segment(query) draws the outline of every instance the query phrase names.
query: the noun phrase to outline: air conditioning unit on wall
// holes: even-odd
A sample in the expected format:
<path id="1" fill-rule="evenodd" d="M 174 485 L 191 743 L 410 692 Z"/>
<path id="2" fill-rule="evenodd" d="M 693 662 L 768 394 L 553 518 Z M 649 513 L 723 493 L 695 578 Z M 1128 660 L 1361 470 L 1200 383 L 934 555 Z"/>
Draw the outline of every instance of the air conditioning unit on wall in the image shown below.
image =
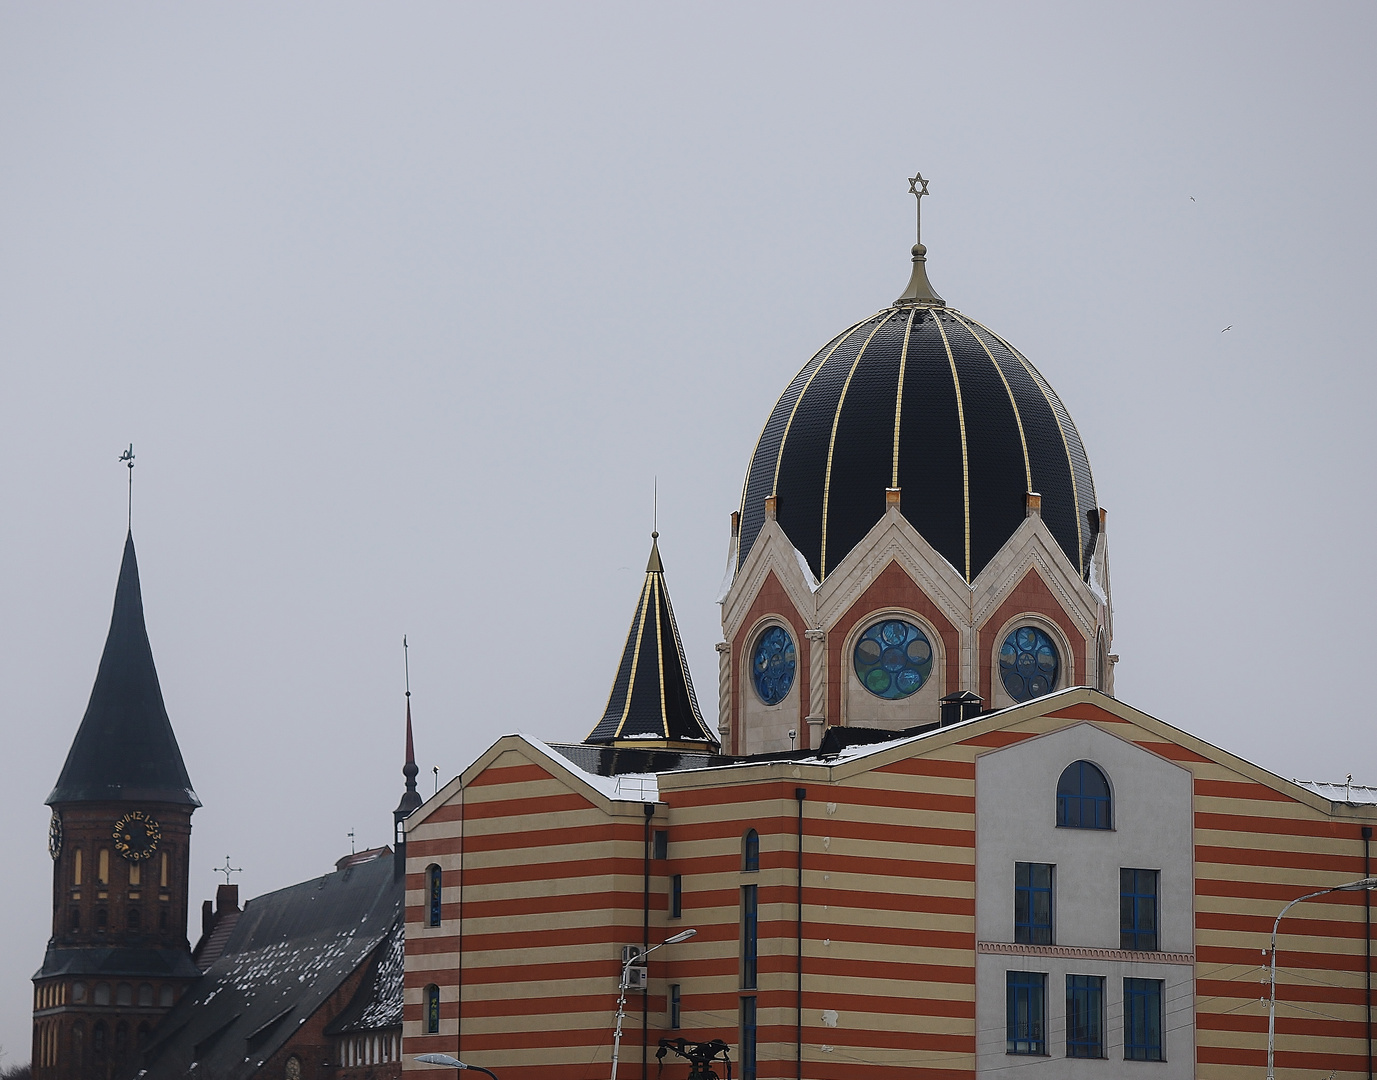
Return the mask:
<path id="1" fill-rule="evenodd" d="M 625 969 L 626 973 L 625 988 L 630 989 L 638 989 L 642 990 L 648 988 L 648 969 L 643 966 L 633 966 Z"/>

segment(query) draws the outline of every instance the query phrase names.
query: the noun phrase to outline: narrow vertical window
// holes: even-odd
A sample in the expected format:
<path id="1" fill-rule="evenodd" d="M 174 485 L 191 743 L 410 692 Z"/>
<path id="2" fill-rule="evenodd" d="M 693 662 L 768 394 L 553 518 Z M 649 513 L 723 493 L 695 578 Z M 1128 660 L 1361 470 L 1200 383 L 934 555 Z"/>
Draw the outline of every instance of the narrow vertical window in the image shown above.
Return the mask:
<path id="1" fill-rule="evenodd" d="M 669 1010 L 669 1027 L 673 1030 L 677 1030 L 681 1027 L 682 1011 L 681 984 L 670 984 L 668 998 Z"/>
<path id="2" fill-rule="evenodd" d="M 1104 979 L 1098 976 L 1068 975 L 1066 979 L 1066 1056 L 1070 1058 L 1101 1058 L 1105 1056 L 1103 1031 L 1104 1027 Z"/>
<path id="3" fill-rule="evenodd" d="M 655 830 L 652 839 L 652 858 L 658 860 L 663 860 L 667 858 L 668 854 L 668 832 L 665 830 Z"/>
<path id="4" fill-rule="evenodd" d="M 758 935 L 758 887 L 754 885 L 742 887 L 741 914 L 741 988 L 746 989 L 755 989 L 757 985 Z"/>
<path id="5" fill-rule="evenodd" d="M 745 835 L 743 841 L 743 858 L 742 867 L 743 871 L 750 872 L 759 870 L 759 837 L 756 830 L 750 828 Z"/>
<path id="6" fill-rule="evenodd" d="M 426 1010 L 426 1033 L 431 1034 L 438 1034 L 440 1026 L 440 994 L 438 986 L 432 984 L 427 987 L 425 992 Z"/>
<path id="7" fill-rule="evenodd" d="M 757 999 L 753 996 L 743 996 L 740 1000 L 741 1026 L 739 1059 L 741 1080 L 756 1080 L 757 1074 Z"/>
<path id="8" fill-rule="evenodd" d="M 438 865 L 431 865 L 427 872 L 427 883 L 428 906 L 427 921 L 429 926 L 438 928 L 441 924 L 442 910 L 442 871 Z"/>
<path id="9" fill-rule="evenodd" d="M 98 854 L 98 863 L 97 884 L 104 886 L 109 884 L 109 853 L 108 849 L 101 849 Z"/>
<path id="10" fill-rule="evenodd" d="M 141 885 L 141 867 L 138 861 L 129 863 L 129 885 L 132 887 L 137 887 Z"/>
<path id="11" fill-rule="evenodd" d="M 164 889 L 169 887 L 169 855 L 165 852 L 161 854 L 160 863 L 160 887 Z"/>
<path id="12" fill-rule="evenodd" d="M 1053 865 L 1017 862 L 1015 866 L 1014 919 L 1015 942 L 1023 944 L 1053 945 Z"/>
<path id="13" fill-rule="evenodd" d="M 679 919 L 682 915 L 682 888 L 683 882 L 682 875 L 676 874 L 671 876 L 670 888 L 669 917 Z"/>
<path id="14" fill-rule="evenodd" d="M 1120 948 L 1126 950 L 1155 951 L 1159 949 L 1158 910 L 1159 871 L 1121 867 L 1121 935 Z"/>
<path id="15" fill-rule="evenodd" d="M 1007 1053 L 1022 1055 L 1046 1055 L 1046 973 L 1008 971 L 1006 977 L 1006 1002 Z"/>
<path id="16" fill-rule="evenodd" d="M 73 868 L 73 885 L 78 887 L 82 885 L 83 861 L 83 856 L 82 849 L 78 848 L 74 851 Z"/>
<path id="17" fill-rule="evenodd" d="M 1135 1061 L 1164 1061 L 1162 1042 L 1162 980 L 1126 978 L 1124 982 L 1124 1020 L 1125 1026 L 1124 1059 Z"/>

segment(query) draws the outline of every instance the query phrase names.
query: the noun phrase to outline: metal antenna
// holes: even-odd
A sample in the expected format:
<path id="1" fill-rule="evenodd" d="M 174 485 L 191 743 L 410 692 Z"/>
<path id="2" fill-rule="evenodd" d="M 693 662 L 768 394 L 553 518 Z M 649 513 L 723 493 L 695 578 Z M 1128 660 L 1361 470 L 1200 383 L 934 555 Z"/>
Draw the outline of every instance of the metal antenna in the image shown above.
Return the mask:
<path id="1" fill-rule="evenodd" d="M 916 173 L 914 177 L 908 178 L 910 193 L 915 194 L 917 207 L 916 230 L 916 243 L 921 244 L 921 198 L 928 194 L 928 185 L 929 181 L 923 178 L 920 173 Z"/>
<path id="2" fill-rule="evenodd" d="M 118 460 L 121 462 L 126 463 L 129 471 L 129 481 L 127 527 L 132 531 L 132 473 L 135 462 L 135 457 L 132 447 L 132 443 L 130 443 L 127 449 L 123 452 Z"/>
<path id="3" fill-rule="evenodd" d="M 653 537 L 658 537 L 658 528 L 657 524 L 658 510 L 658 478 L 656 475 L 653 480 L 653 504 L 652 523 Z"/>
<path id="4" fill-rule="evenodd" d="M 404 634 L 403 640 L 405 679 L 405 695 L 408 700 L 411 695 L 409 687 L 409 648 L 406 635 Z"/>
<path id="5" fill-rule="evenodd" d="M 438 795 L 438 778 L 439 770 L 438 766 L 433 766 L 433 770 L 435 781 L 435 791 Z"/>
<path id="6" fill-rule="evenodd" d="M 225 866 L 213 868 L 213 872 L 224 873 L 226 880 L 226 885 L 230 885 L 230 875 L 234 873 L 240 873 L 243 869 L 232 867 L 230 858 L 227 854 Z"/>

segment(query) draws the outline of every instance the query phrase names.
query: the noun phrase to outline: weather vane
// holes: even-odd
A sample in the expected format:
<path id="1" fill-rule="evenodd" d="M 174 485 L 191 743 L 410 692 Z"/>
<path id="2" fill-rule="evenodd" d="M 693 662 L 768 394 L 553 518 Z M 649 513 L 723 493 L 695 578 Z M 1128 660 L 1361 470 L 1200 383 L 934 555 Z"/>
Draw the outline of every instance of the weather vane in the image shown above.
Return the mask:
<path id="1" fill-rule="evenodd" d="M 922 177 L 920 173 L 916 173 L 914 177 L 908 178 L 909 184 L 909 191 L 916 196 L 917 214 L 916 243 L 921 243 L 921 198 L 928 194 L 928 180 Z"/>
<path id="2" fill-rule="evenodd" d="M 128 517 L 127 523 L 128 527 L 132 529 L 132 472 L 135 462 L 135 457 L 132 447 L 132 443 L 130 443 L 127 449 L 123 452 L 118 460 L 127 465 L 129 472 Z"/>
<path id="3" fill-rule="evenodd" d="M 409 687 L 409 649 L 406 635 L 404 634 L 403 640 L 404 658 L 405 684 L 405 695 L 408 700 L 411 695 Z"/>
<path id="4" fill-rule="evenodd" d="M 224 873 L 226 878 L 226 885 L 230 885 L 230 874 L 237 873 L 243 872 L 241 868 L 235 868 L 231 866 L 230 858 L 227 854 L 225 866 L 213 868 L 213 872 Z"/>

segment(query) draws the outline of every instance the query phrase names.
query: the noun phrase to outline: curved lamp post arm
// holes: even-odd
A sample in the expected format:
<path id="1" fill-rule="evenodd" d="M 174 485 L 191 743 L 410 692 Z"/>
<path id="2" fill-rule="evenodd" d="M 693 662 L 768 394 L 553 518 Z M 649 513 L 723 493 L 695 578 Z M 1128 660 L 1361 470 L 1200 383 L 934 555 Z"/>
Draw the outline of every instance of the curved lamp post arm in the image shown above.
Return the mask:
<path id="1" fill-rule="evenodd" d="M 444 1066 L 461 1070 L 469 1070 L 476 1071 L 486 1074 L 494 1080 L 498 1080 L 495 1074 L 483 1067 L 465 1063 L 449 1055 L 441 1054 L 425 1054 L 417 1056 L 414 1060 L 423 1063 Z"/>
<path id="2" fill-rule="evenodd" d="M 616 1080 L 619 1060 L 619 1051 L 624 1015 L 624 1010 L 630 968 L 639 965 L 652 952 L 666 945 L 677 944 L 696 935 L 696 929 L 687 929 L 647 949 L 640 949 L 633 953 L 623 965 L 622 969 L 614 1034 L 614 1044 L 611 1067 L 611 1080 Z"/>
<path id="3" fill-rule="evenodd" d="M 1360 880 L 1312 892 L 1291 901 L 1281 910 L 1275 920 L 1270 941 L 1269 1009 L 1268 1026 L 1267 1080 L 1274 1080 L 1275 1013 L 1276 999 L 1276 965 L 1277 949 L 1276 944 L 1281 920 L 1293 907 L 1303 902 L 1332 893 L 1343 891 L 1363 891 L 1377 889 L 1377 878 L 1366 878 Z"/>

